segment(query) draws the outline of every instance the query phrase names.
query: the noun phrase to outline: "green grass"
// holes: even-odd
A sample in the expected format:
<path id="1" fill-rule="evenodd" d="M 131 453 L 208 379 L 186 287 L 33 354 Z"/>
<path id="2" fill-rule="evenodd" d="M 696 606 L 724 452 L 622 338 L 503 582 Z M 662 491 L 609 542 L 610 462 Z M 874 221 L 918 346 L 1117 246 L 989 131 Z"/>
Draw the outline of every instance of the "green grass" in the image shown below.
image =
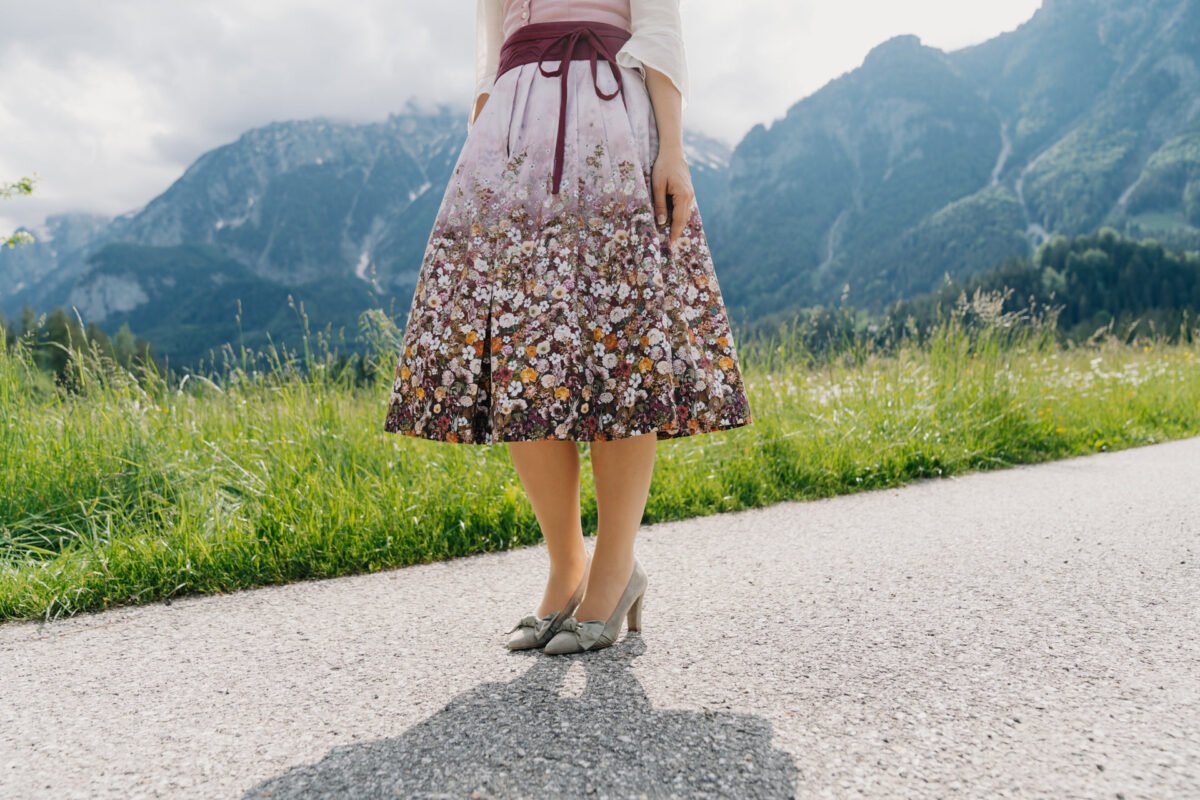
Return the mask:
<path id="1" fill-rule="evenodd" d="M 381 429 L 398 330 L 374 314 L 374 378 L 365 385 L 334 369 L 332 355 L 270 353 L 228 358 L 219 377 L 164 381 L 150 372 L 133 376 L 90 352 L 73 356 L 68 390 L 56 387 L 35 369 L 23 342 L 0 348 L 0 619 L 50 618 L 125 604 L 370 571 L 535 543 L 541 536 L 504 446 L 453 445 L 388 434 Z M 645 518 L 648 523 L 903 484 L 916 480 L 1140 445 L 1200 433 L 1200 374 L 1196 331 L 1185 331 L 1178 344 L 1108 335 L 1085 347 L 1060 348 L 1050 320 L 998 314 L 995 298 L 975 297 L 918 342 L 913 336 L 882 350 L 852 342 L 822 355 L 801 348 L 802 333 L 794 330 L 745 340 L 739 348 L 755 423 L 740 429 L 662 442 Z M 595 532 L 596 515 L 589 466 L 584 459 L 584 531 Z"/>

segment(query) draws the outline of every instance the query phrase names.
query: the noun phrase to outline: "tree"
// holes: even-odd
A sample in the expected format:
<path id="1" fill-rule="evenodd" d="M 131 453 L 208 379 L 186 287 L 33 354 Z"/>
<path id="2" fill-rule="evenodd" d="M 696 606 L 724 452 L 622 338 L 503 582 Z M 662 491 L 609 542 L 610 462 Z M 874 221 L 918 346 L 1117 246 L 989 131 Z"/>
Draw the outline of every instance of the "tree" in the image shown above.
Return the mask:
<path id="1" fill-rule="evenodd" d="M 115 360 L 115 352 L 109 337 L 99 324 L 94 321 L 89 323 L 86 332 L 88 341 L 95 346 L 97 351 L 103 356 L 111 360 Z"/>
<path id="2" fill-rule="evenodd" d="M 129 327 L 128 323 L 123 323 L 115 335 L 113 341 L 113 349 L 117 363 L 126 368 L 131 366 L 135 352 L 136 344 L 134 336 Z"/>
<path id="3" fill-rule="evenodd" d="M 61 307 L 56 307 L 47 317 L 44 328 L 47 341 L 46 352 L 46 362 L 55 373 L 61 376 L 65 373 L 70 357 L 69 352 L 84 347 L 85 333 L 77 321 L 73 319 Z"/>
<path id="4" fill-rule="evenodd" d="M 24 336 L 35 334 L 40 330 L 40 324 L 35 310 L 29 305 L 25 304 L 22 309 L 20 322 L 19 335 Z"/>

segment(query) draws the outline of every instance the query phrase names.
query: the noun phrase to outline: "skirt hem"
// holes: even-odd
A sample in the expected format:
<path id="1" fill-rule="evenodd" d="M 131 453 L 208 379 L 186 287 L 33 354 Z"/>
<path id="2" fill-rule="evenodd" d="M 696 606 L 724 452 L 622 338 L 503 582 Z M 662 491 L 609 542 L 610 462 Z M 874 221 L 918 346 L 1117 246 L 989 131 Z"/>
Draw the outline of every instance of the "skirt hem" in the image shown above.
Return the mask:
<path id="1" fill-rule="evenodd" d="M 455 431 L 449 431 L 444 435 L 439 436 L 437 431 L 418 432 L 410 428 L 399 428 L 383 427 L 384 432 L 425 440 L 456 444 L 491 445 L 513 442 L 550 441 L 566 441 L 583 442 L 619 440 L 656 432 L 656 439 L 660 441 L 732 430 L 752 424 L 755 420 L 751 414 L 744 418 L 705 427 L 676 429 L 670 428 L 653 427 L 645 431 L 633 432 L 617 436 L 604 435 L 595 439 L 575 439 L 553 435 L 537 438 L 514 438 L 490 437 L 492 440 L 459 437 Z"/>

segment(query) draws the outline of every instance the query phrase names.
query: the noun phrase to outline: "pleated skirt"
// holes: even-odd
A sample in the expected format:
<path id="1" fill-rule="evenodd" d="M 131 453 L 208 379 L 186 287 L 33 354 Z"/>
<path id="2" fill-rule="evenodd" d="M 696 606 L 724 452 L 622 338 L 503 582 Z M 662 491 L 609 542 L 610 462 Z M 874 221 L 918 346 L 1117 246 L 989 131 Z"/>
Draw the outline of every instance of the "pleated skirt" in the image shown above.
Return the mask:
<path id="1" fill-rule="evenodd" d="M 618 88 L 609 65 L 601 61 L 595 85 L 587 61 L 574 61 L 568 76 L 564 172 L 558 195 L 551 192 L 561 87 L 560 78 L 541 75 L 536 62 L 515 67 L 499 76 L 459 155 L 428 241 L 405 327 L 384 423 L 385 431 L 440 441 L 475 444 L 552 439 L 580 441 L 612 440 L 654 432 L 659 440 L 740 427 L 753 421 L 738 357 L 698 207 L 693 203 L 684 234 L 672 250 L 668 227 L 655 224 L 650 172 L 659 147 L 654 112 L 644 81 L 636 70 L 621 66 L 626 103 L 597 97 L 595 86 L 608 93 Z M 545 61 L 547 72 L 559 62 Z"/>

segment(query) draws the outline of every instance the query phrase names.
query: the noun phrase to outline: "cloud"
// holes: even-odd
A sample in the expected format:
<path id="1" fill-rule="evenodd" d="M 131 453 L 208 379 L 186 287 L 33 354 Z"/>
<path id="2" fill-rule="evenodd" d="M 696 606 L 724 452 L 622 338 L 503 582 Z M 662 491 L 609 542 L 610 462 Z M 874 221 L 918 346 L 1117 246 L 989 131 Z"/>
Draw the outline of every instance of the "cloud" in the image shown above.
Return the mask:
<path id="1" fill-rule="evenodd" d="M 37 171 L 44 178 L 35 197 L 11 201 L 0 208 L 0 231 L 16 223 L 35 225 L 47 214 L 74 209 L 116 214 L 138 207 L 169 186 L 196 157 L 253 127 L 277 120 L 325 116 L 360 121 L 379 120 L 414 97 L 425 104 L 446 103 L 467 110 L 473 85 L 474 4 L 466 0 L 211 0 L 183 3 L 146 0 L 41 0 L 35 3 L 6 2 L 0 40 L 0 181 Z M 950 48 L 984 40 L 1027 19 L 1038 0 L 916 0 L 903 4 L 871 0 L 681 0 L 693 95 L 684 123 L 734 143 L 752 125 L 781 117 L 791 104 L 858 64 L 873 45 L 899 33 L 916 33 L 928 44 Z"/>

